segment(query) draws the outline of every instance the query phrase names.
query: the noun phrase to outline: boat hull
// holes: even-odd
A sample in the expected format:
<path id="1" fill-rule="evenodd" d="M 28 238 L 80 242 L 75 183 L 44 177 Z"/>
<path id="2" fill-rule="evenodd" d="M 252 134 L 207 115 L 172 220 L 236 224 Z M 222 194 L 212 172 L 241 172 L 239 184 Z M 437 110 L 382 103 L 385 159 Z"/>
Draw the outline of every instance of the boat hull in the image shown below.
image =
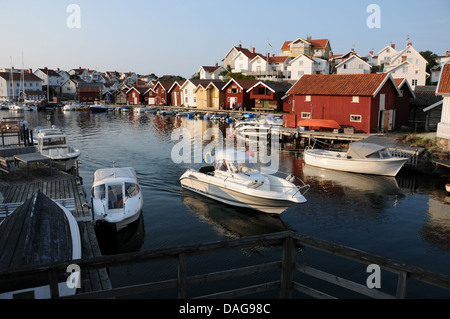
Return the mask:
<path id="1" fill-rule="evenodd" d="M 303 202 L 303 196 L 301 200 L 290 200 L 282 198 L 278 198 L 274 197 L 270 198 L 266 197 L 262 197 L 248 192 L 244 192 L 236 188 L 216 185 L 204 180 L 198 178 L 194 175 L 186 173 L 180 179 L 182 187 L 226 204 L 239 207 L 248 208 L 270 214 L 280 214 L 297 202 Z"/>
<path id="2" fill-rule="evenodd" d="M 324 168 L 355 173 L 389 176 L 396 176 L 407 160 L 406 158 L 399 158 L 395 157 L 384 159 L 350 159 L 345 156 L 346 153 L 320 150 L 305 150 L 304 155 L 304 162 L 308 165 Z"/>

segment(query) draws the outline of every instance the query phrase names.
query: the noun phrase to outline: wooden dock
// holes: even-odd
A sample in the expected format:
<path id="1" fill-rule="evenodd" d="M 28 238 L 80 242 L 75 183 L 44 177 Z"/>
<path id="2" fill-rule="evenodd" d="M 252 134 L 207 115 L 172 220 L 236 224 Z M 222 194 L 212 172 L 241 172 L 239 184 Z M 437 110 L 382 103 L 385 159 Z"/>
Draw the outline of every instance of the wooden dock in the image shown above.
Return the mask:
<path id="1" fill-rule="evenodd" d="M 30 177 L 24 172 L 19 176 L 3 176 L 0 180 L 0 219 L 6 215 L 12 213 L 14 209 L 31 197 L 39 190 L 52 199 L 65 206 L 69 209 L 77 220 L 79 226 L 82 245 L 82 259 L 88 259 L 102 256 L 97 240 L 93 223 L 91 221 L 91 214 L 89 209 L 86 204 L 86 196 L 83 189 L 81 178 L 58 170 L 54 169 L 51 175 L 47 172 L 49 167 L 30 169 Z M 107 290 L 111 289 L 111 283 L 105 267 L 81 272 L 81 292 L 86 293 Z"/>

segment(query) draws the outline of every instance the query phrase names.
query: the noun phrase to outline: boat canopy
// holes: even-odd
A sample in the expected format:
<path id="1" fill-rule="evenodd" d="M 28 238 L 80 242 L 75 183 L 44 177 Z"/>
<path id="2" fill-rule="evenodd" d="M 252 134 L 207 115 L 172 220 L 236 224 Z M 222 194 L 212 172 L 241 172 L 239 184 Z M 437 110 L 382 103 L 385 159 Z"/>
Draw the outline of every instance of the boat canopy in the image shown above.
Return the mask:
<path id="1" fill-rule="evenodd" d="M 372 155 L 373 154 L 386 149 L 386 147 L 371 143 L 354 142 L 354 143 L 349 144 L 349 149 L 347 153 L 347 157 L 350 157 L 354 159 L 364 159 Z"/>
<path id="2" fill-rule="evenodd" d="M 111 168 L 101 169 L 97 170 L 94 174 L 94 182 L 97 182 L 106 178 L 127 178 L 136 179 L 136 173 L 134 169 L 130 167 L 125 167 L 127 168 Z"/>

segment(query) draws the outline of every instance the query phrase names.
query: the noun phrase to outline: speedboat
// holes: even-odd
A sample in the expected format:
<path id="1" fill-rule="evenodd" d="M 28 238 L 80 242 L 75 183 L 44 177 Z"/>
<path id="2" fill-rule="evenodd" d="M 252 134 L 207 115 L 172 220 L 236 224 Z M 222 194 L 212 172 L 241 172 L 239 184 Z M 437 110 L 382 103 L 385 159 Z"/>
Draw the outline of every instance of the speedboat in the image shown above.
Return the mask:
<path id="1" fill-rule="evenodd" d="M 34 138 L 34 144 L 38 146 L 38 151 L 42 154 L 50 157 L 55 165 L 63 171 L 68 171 L 76 167 L 76 161 L 81 154 L 80 150 L 75 148 L 69 144 L 66 134 L 54 126 L 50 127 L 40 126 L 34 129 L 33 140 Z"/>
<path id="2" fill-rule="evenodd" d="M 272 129 L 280 128 L 283 124 L 281 120 L 275 117 L 268 116 L 258 119 L 253 119 L 242 121 L 238 121 L 235 125 L 235 132 L 234 130 L 235 135 L 238 135 L 246 137 L 249 136 L 258 136 L 269 135 L 272 133 Z"/>
<path id="3" fill-rule="evenodd" d="M 399 171 L 408 160 L 408 158 L 394 157 L 386 147 L 371 143 L 354 142 L 349 144 L 349 148 L 347 152 L 318 149 L 305 149 L 304 156 L 304 160 L 307 165 L 355 173 L 391 176 L 396 176 Z"/>
<path id="4" fill-rule="evenodd" d="M 15 103 L 10 103 L 8 107 L 10 111 L 23 111 L 26 109 L 23 106 Z"/>
<path id="5" fill-rule="evenodd" d="M 81 239 L 78 224 L 71 212 L 65 207 L 38 191 L 15 210 L 0 223 L 0 248 L 2 252 L 0 260 L 0 271 L 16 270 L 22 267 L 35 267 L 39 265 L 69 262 L 80 259 L 82 255 Z M 50 287 L 48 283 L 48 274 L 42 276 L 38 275 L 33 277 L 15 278 L 1 284 L 0 289 L 0 299 L 14 299 L 18 298 L 39 299 L 51 299 Z M 68 285 L 68 279 L 66 275 L 60 275 L 58 279 L 58 289 L 60 297 L 75 295 L 78 284 Z"/>
<path id="6" fill-rule="evenodd" d="M 294 204 L 303 203 L 307 202 L 304 195 L 309 189 L 309 185 L 307 185 L 301 180 L 295 176 L 289 175 L 285 178 L 263 173 L 258 169 L 253 160 L 253 157 L 245 152 L 238 151 L 234 149 L 224 149 L 216 152 L 212 166 L 204 166 L 198 171 L 189 168 L 180 178 L 181 185 L 185 188 L 197 193 L 227 204 L 235 206 L 248 208 L 266 213 L 275 214 L 280 214 Z M 299 184 L 293 184 L 297 180 Z"/>
<path id="7" fill-rule="evenodd" d="M 92 210 L 95 220 L 98 222 L 104 221 L 115 226 L 117 231 L 122 229 L 139 218 L 143 207 L 143 198 L 141 189 L 138 182 L 135 170 L 131 167 L 117 168 L 113 166 L 112 168 L 99 169 L 94 174 L 92 189 Z"/>

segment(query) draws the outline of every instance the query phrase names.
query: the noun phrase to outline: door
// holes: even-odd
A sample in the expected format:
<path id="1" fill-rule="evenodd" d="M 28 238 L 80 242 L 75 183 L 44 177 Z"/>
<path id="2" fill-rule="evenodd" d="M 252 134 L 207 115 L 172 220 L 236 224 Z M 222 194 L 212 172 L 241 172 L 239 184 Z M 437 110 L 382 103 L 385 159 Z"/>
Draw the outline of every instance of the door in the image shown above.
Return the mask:
<path id="1" fill-rule="evenodd" d="M 230 97 L 230 101 L 229 108 L 232 108 L 234 103 L 235 104 L 237 105 L 237 98 L 235 97 Z"/>

